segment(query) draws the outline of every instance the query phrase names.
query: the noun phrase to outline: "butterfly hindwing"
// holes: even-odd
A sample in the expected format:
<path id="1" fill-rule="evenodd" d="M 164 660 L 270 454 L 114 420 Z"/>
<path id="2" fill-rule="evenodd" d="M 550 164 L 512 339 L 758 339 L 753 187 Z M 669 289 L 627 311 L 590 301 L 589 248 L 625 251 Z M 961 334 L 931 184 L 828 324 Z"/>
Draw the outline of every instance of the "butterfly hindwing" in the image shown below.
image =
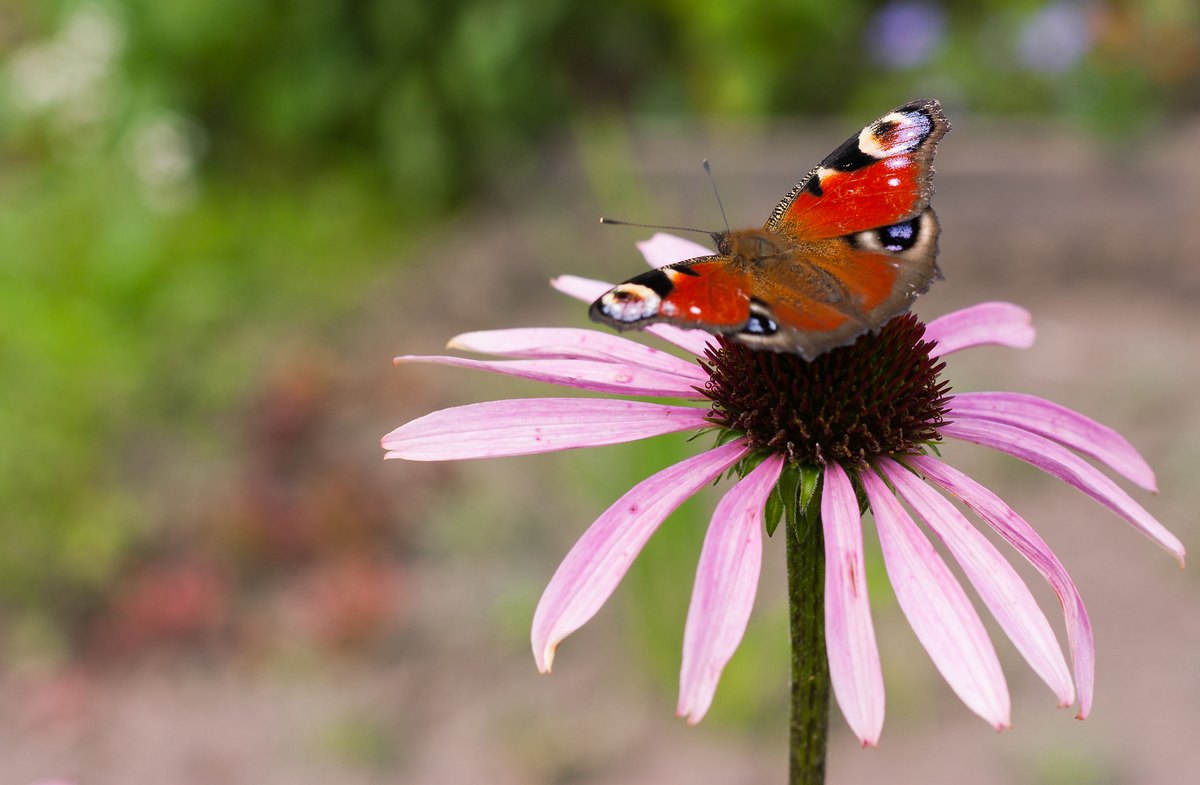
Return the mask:
<path id="1" fill-rule="evenodd" d="M 912 301 L 942 277 L 935 260 L 939 229 L 933 210 L 927 209 L 909 221 L 844 237 L 812 242 L 776 265 L 767 265 L 751 289 L 756 311 L 765 322 L 776 325 L 777 330 L 752 334 L 742 330 L 734 337 L 748 345 L 780 351 L 794 351 L 810 359 L 832 348 L 849 343 L 865 331 L 879 329 L 894 316 L 907 310 Z M 820 286 L 812 283 L 815 274 L 821 277 Z"/>

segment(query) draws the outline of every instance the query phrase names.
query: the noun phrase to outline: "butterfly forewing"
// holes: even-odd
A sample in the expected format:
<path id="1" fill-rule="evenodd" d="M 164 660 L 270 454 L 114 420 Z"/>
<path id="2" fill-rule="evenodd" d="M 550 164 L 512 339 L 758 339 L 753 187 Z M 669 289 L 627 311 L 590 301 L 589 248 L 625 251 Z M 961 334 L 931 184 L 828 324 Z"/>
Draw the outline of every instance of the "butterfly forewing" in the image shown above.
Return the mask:
<path id="1" fill-rule="evenodd" d="M 870 124 L 828 156 L 790 191 L 779 203 L 766 223 L 766 228 L 799 239 L 838 237 L 899 222 L 917 215 L 927 206 L 932 192 L 932 162 L 937 143 L 950 127 L 936 100 L 914 101 L 898 108 Z"/>
<path id="2" fill-rule="evenodd" d="M 618 286 L 593 303 L 589 311 L 590 318 L 610 324 L 620 329 L 640 328 L 649 323 L 666 322 L 685 327 L 710 329 L 719 332 L 734 332 L 742 328 L 749 318 L 749 294 L 754 283 L 747 271 L 728 256 L 712 255 L 674 264 L 646 272 Z"/>

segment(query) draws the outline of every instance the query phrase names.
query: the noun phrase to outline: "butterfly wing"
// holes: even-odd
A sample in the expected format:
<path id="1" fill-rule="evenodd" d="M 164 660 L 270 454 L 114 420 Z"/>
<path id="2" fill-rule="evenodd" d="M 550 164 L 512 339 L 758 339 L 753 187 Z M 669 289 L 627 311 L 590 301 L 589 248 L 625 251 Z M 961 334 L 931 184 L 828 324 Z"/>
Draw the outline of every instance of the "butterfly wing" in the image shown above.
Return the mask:
<path id="1" fill-rule="evenodd" d="M 809 360 L 833 348 L 853 342 L 863 332 L 878 329 L 905 310 L 941 276 L 935 261 L 939 228 L 933 211 L 927 208 L 912 219 L 885 227 L 807 243 L 788 255 L 768 262 L 751 275 L 751 306 L 765 329 L 738 331 L 733 337 L 750 346 L 778 351 L 795 351 Z"/>
<path id="2" fill-rule="evenodd" d="M 591 318 L 622 330 L 641 328 L 650 323 L 662 322 L 725 334 L 755 348 L 797 352 L 809 360 L 832 348 L 849 343 L 865 331 L 878 328 L 903 311 L 941 275 L 935 263 L 938 226 L 934 212 L 928 208 L 913 219 L 877 229 L 800 244 L 791 250 L 750 261 L 741 256 L 714 255 L 681 262 L 643 273 L 603 294 L 588 310 Z"/>
<path id="3" fill-rule="evenodd" d="M 639 275 L 619 285 L 595 301 L 589 309 L 590 318 L 621 330 L 642 328 L 650 323 L 665 322 L 688 328 L 702 328 L 717 332 L 738 332 L 746 326 L 750 316 L 751 290 L 755 283 L 748 271 L 727 256 L 711 255 L 665 266 Z"/>
<path id="4" fill-rule="evenodd" d="M 831 153 L 780 201 L 763 229 L 793 242 L 796 251 L 778 264 L 762 264 L 753 290 L 762 305 L 763 317 L 779 327 L 773 334 L 737 334 L 741 342 L 778 351 L 796 351 L 809 359 L 829 349 L 852 342 L 860 333 L 879 328 L 911 306 L 912 302 L 942 276 L 936 262 L 939 223 L 928 202 L 932 193 L 933 159 L 938 142 L 950 127 L 937 100 L 927 99 L 904 104 L 874 121 Z M 810 313 L 813 298 L 828 302 L 823 314 L 835 309 L 841 321 L 830 317 L 818 330 L 795 318 L 797 312 Z M 809 282 L 816 276 L 822 285 L 815 287 Z"/>
<path id="5" fill-rule="evenodd" d="M 932 163 L 937 143 L 950 127 L 937 100 L 925 99 L 903 105 L 874 121 L 831 153 L 784 197 L 770 215 L 765 228 L 798 241 L 836 237 L 895 224 L 915 217 L 927 207 L 932 193 Z"/>
<path id="6" fill-rule="evenodd" d="M 750 346 L 778 351 L 794 351 L 809 359 L 881 326 L 903 311 L 941 275 L 936 264 L 938 222 L 928 204 L 932 189 L 932 162 L 937 142 L 950 128 L 936 99 L 908 103 L 881 117 L 839 147 L 783 198 L 762 229 L 717 235 L 722 254 L 697 258 L 644 273 L 614 288 L 591 305 L 589 317 L 623 330 L 661 322 L 726 334 Z"/>

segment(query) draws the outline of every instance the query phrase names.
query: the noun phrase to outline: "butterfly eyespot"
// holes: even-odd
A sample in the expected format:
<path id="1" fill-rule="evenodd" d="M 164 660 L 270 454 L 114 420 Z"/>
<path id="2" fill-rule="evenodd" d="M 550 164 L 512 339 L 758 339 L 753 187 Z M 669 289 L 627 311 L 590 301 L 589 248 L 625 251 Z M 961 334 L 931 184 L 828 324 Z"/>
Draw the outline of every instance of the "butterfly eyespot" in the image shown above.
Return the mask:
<path id="1" fill-rule="evenodd" d="M 652 288 L 643 285 L 627 283 L 615 288 L 600 298 L 596 305 L 604 316 L 619 322 L 635 322 L 655 316 L 659 311 L 662 299 Z"/>
<path id="2" fill-rule="evenodd" d="M 900 124 L 896 119 L 880 121 L 874 129 L 874 137 L 882 142 L 888 142 Z"/>
<path id="3" fill-rule="evenodd" d="M 859 138 L 859 146 L 864 154 L 877 158 L 884 158 L 909 152 L 918 147 L 934 129 L 932 119 L 921 111 L 892 112 L 865 129 Z"/>
<path id="4" fill-rule="evenodd" d="M 752 301 L 749 318 L 741 333 L 756 336 L 770 336 L 779 332 L 779 326 L 763 304 L 758 301 Z"/>
<path id="5" fill-rule="evenodd" d="M 768 318 L 756 315 L 752 315 L 743 330 L 743 332 L 754 335 L 773 335 L 778 332 L 778 325 L 772 320 Z"/>
<path id="6" fill-rule="evenodd" d="M 894 253 L 898 253 L 907 250 L 915 245 L 919 235 L 920 223 L 919 217 L 914 219 L 878 229 L 877 234 L 880 245 L 886 250 Z"/>

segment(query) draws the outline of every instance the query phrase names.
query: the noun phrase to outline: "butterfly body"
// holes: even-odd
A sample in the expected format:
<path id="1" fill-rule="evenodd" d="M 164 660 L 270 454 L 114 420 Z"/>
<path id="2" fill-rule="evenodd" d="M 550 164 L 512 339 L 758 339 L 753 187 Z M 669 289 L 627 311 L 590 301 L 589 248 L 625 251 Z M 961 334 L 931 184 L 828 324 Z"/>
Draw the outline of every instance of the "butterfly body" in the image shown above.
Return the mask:
<path id="1" fill-rule="evenodd" d="M 725 334 L 753 347 L 795 352 L 809 359 L 879 327 L 909 308 L 913 300 L 941 276 L 936 263 L 938 222 L 928 203 L 932 190 L 932 160 L 936 143 L 949 128 L 936 100 L 917 101 L 893 110 L 844 143 L 793 188 L 771 214 L 763 228 L 713 233 L 717 253 L 673 264 L 637 276 L 607 292 L 590 307 L 590 317 L 623 330 L 663 322 Z"/>

